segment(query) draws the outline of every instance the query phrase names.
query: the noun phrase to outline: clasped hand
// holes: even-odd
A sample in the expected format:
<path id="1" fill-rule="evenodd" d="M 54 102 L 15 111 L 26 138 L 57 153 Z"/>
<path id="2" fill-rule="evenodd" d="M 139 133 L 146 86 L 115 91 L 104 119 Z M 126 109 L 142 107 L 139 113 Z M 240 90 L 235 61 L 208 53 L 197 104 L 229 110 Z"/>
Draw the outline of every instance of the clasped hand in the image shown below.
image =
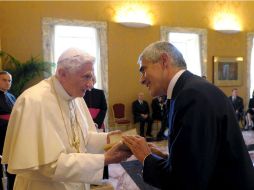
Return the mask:
<path id="1" fill-rule="evenodd" d="M 122 161 L 124 161 L 132 155 L 131 151 L 130 150 L 126 145 L 122 143 L 122 141 L 115 143 L 110 141 L 110 137 L 114 135 L 121 135 L 122 132 L 119 130 L 115 130 L 117 131 L 112 131 L 108 133 L 107 138 L 107 142 L 108 144 L 113 143 L 110 145 L 110 149 L 106 151 L 104 155 L 105 155 L 105 165 L 116 163 L 118 163 Z"/>
<path id="2" fill-rule="evenodd" d="M 132 154 L 132 153 L 128 147 L 121 141 L 113 145 L 109 150 L 105 152 L 105 165 L 116 163 L 127 160 Z"/>
<path id="3" fill-rule="evenodd" d="M 147 143 L 144 137 L 138 136 L 139 135 L 134 136 L 130 136 L 126 135 L 128 136 L 122 136 L 123 140 L 123 143 L 126 144 L 135 156 L 141 163 L 143 163 L 145 158 L 152 153 L 157 155 L 163 158 L 166 158 L 168 155 L 160 151 L 159 149 L 155 144 L 151 143 Z"/>

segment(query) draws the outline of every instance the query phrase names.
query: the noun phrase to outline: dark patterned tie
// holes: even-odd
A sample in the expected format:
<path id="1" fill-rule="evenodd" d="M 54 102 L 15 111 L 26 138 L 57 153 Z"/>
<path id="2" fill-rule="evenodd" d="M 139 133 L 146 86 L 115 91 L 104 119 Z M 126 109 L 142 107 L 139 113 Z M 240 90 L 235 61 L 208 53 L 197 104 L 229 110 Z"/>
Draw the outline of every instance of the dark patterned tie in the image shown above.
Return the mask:
<path id="1" fill-rule="evenodd" d="M 169 113 L 170 107 L 170 103 L 171 99 L 167 99 L 166 102 L 166 113 Z"/>
<path id="2" fill-rule="evenodd" d="M 168 137 L 170 135 L 172 131 L 173 117 L 174 108 L 175 100 L 171 99 L 170 99 L 168 115 L 168 132 L 169 130 Z M 167 104 L 168 106 L 168 103 Z"/>
<path id="3" fill-rule="evenodd" d="M 170 99 L 166 99 L 165 102 L 166 106 L 165 107 L 165 116 L 166 116 L 165 120 L 166 124 L 165 123 L 166 127 L 164 133 L 164 134 L 167 138 L 169 134 L 169 120 L 170 106 L 171 100 Z"/>

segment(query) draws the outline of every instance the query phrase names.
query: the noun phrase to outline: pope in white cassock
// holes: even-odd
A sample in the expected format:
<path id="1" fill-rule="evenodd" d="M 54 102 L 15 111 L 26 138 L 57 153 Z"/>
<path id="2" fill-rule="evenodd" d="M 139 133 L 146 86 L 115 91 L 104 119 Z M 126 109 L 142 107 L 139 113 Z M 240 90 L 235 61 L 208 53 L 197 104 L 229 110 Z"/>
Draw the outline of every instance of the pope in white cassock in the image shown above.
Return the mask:
<path id="1" fill-rule="evenodd" d="M 103 150 L 104 145 L 109 142 L 109 136 L 113 133 L 97 133 L 92 119 L 83 98 L 86 90 L 90 88 L 92 83 L 94 58 L 80 50 L 71 48 L 65 51 L 60 57 L 58 61 L 56 74 L 25 91 L 17 100 L 13 109 L 9 123 L 5 141 L 2 163 L 8 164 L 8 171 L 17 175 L 14 187 L 15 190 L 87 190 L 91 187 L 87 184 L 101 184 L 103 177 L 104 166 L 113 163 L 118 163 L 130 156 L 130 152 L 122 150 L 120 145 L 113 146 L 110 150 L 104 153 Z"/>

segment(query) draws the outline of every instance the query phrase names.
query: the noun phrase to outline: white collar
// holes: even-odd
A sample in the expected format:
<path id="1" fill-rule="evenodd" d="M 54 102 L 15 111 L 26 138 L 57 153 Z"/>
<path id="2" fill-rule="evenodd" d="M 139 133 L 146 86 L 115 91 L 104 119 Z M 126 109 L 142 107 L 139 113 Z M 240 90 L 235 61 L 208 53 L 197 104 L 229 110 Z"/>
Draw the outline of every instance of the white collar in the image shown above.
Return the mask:
<path id="1" fill-rule="evenodd" d="M 187 71 L 184 69 L 179 71 L 178 71 L 170 81 L 167 91 L 167 99 L 171 99 L 173 90 L 176 83 L 179 78 L 183 73 L 183 72 Z"/>
<path id="2" fill-rule="evenodd" d="M 73 100 L 74 98 L 67 93 L 59 81 L 56 77 L 57 76 L 53 76 L 52 79 L 54 87 L 58 96 L 62 98 L 67 101 Z"/>

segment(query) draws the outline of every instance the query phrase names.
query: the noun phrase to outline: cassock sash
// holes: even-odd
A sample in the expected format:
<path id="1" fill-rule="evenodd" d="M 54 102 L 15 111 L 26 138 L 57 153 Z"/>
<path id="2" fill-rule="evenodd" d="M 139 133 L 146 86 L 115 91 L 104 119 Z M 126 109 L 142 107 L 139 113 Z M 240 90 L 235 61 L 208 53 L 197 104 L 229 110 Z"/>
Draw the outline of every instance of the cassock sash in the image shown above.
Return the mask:
<path id="1" fill-rule="evenodd" d="M 10 114 L 3 114 L 5 115 L 0 115 L 0 119 L 5 120 L 9 120 L 10 116 Z"/>
<path id="2" fill-rule="evenodd" d="M 93 119 L 95 119 L 101 110 L 102 109 L 96 108 L 88 108 L 91 115 Z M 104 129 L 105 127 L 103 122 L 101 126 L 97 126 L 102 128 L 100 129 Z"/>

